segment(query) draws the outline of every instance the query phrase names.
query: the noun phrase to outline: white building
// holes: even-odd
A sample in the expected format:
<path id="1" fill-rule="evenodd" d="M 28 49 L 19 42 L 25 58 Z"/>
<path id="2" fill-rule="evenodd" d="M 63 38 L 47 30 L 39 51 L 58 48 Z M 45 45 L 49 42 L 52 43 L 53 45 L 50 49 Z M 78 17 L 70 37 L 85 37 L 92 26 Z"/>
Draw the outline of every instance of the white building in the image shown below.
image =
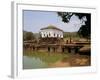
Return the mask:
<path id="1" fill-rule="evenodd" d="M 40 30 L 40 34 L 42 38 L 47 38 L 45 37 L 52 38 L 63 38 L 63 30 L 60 29 L 52 25 L 47 26 L 49 27 L 41 28 Z"/>

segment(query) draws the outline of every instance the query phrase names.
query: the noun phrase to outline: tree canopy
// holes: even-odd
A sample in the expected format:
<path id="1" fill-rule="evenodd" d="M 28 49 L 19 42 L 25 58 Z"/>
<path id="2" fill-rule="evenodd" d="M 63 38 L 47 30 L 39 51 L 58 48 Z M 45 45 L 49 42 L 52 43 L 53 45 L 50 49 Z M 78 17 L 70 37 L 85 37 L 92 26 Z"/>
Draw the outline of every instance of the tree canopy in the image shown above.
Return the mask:
<path id="1" fill-rule="evenodd" d="M 34 39 L 34 34 L 31 32 L 24 31 L 23 36 L 24 40 L 30 40 Z"/>
<path id="2" fill-rule="evenodd" d="M 79 13 L 65 12 L 57 12 L 58 16 L 60 16 L 61 17 L 63 22 L 66 23 L 68 23 L 73 15 L 76 15 L 80 20 L 84 18 L 85 16 L 87 20 L 85 21 L 85 25 L 82 25 L 79 30 L 78 33 L 81 37 L 90 38 L 91 34 L 91 14 L 89 13 Z"/>

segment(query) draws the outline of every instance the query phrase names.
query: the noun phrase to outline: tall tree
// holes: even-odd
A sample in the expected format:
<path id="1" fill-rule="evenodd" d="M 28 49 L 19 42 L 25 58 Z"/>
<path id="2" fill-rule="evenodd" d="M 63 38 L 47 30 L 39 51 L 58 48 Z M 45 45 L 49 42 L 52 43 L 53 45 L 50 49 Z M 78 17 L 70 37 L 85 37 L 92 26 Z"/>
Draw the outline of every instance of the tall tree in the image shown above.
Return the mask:
<path id="1" fill-rule="evenodd" d="M 85 25 L 82 25 L 79 30 L 78 33 L 79 35 L 86 38 L 90 38 L 91 36 L 91 14 L 89 13 L 79 13 L 65 12 L 57 12 L 58 16 L 60 16 L 61 17 L 63 22 L 66 23 L 68 23 L 73 15 L 76 15 L 81 21 L 83 18 L 83 22 L 84 21 L 85 16 L 87 20 L 86 19 Z"/>

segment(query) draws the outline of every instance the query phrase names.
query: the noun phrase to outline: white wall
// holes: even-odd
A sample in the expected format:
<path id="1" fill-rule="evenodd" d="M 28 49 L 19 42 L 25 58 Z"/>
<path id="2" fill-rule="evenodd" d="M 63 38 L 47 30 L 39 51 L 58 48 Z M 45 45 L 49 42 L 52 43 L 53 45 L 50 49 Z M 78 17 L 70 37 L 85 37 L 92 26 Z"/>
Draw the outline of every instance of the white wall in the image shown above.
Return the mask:
<path id="1" fill-rule="evenodd" d="M 81 7 L 83 6 L 88 7 L 93 6 L 91 7 L 96 7 L 97 9 L 97 14 L 98 26 L 96 26 L 96 37 L 95 35 L 96 41 L 93 43 L 96 44 L 96 50 L 98 50 L 94 53 L 98 53 L 98 60 L 97 62 L 98 68 L 96 73 L 93 73 L 79 74 L 68 75 L 64 74 L 66 75 L 53 76 L 49 77 L 37 78 L 34 79 L 34 78 L 27 79 L 27 77 L 25 80 L 98 80 L 100 79 L 99 74 L 100 76 L 100 61 L 99 63 L 100 59 L 100 34 L 99 36 L 100 32 L 100 0 L 23 0 L 26 1 L 31 1 L 43 4 L 56 4 L 63 5 L 74 6 Z M 10 8 L 11 3 L 10 1 L 12 0 L 0 0 L 0 29 L 1 27 L 0 32 L 0 80 L 13 80 L 9 77 L 10 73 L 10 69 L 11 65 L 10 67 L 11 61 L 10 63 L 11 55 L 11 11 L 10 13 L 11 7 Z M 25 79 L 17 79 L 19 80 L 23 80 Z"/>
<path id="2" fill-rule="evenodd" d="M 40 33 L 41 37 L 44 38 L 48 36 L 49 37 L 56 37 L 63 38 L 63 32 L 59 30 L 51 29 L 43 29 L 45 30 L 41 30 Z M 54 36 L 54 34 L 55 34 L 55 35 Z"/>

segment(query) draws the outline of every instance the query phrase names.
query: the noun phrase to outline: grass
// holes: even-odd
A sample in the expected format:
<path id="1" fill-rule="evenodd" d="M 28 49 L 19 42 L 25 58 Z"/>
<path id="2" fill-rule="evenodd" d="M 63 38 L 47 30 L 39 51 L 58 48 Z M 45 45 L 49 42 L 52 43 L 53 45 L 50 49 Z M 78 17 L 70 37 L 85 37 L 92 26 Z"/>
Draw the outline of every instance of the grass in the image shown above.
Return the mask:
<path id="1" fill-rule="evenodd" d="M 63 59 L 64 58 L 68 58 L 70 56 L 68 54 L 62 53 L 58 53 L 46 52 L 42 52 L 36 51 L 36 52 L 29 50 L 25 50 L 24 52 L 24 56 L 26 56 L 38 58 L 47 63 L 56 63 L 54 62 L 59 61 Z"/>
<path id="2" fill-rule="evenodd" d="M 45 52 L 35 51 L 37 52 L 30 50 L 24 50 L 24 54 L 22 55 L 29 57 L 33 58 L 32 57 L 36 58 L 36 60 L 39 59 L 43 62 L 47 64 L 48 65 L 44 67 L 64 67 L 67 66 L 65 67 L 69 66 L 67 67 L 71 66 L 75 66 L 73 67 L 78 66 L 90 66 L 91 64 L 91 57 L 87 55 L 72 54 L 68 53 L 59 53 Z M 38 67 L 39 68 L 42 66 Z"/>

